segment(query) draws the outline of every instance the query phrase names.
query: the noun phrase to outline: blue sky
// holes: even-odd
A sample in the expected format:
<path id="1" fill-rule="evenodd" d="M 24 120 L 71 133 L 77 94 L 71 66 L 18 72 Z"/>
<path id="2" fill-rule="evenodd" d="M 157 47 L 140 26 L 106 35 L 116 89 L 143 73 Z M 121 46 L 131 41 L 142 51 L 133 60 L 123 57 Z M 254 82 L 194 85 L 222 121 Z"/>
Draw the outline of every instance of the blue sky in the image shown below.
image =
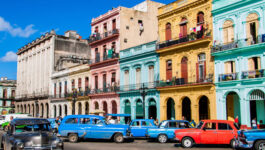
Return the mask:
<path id="1" fill-rule="evenodd" d="M 51 29 L 55 29 L 57 34 L 63 34 L 67 30 L 76 30 L 83 38 L 87 38 L 90 33 L 90 25 L 91 19 L 105 13 L 113 7 L 123 6 L 127 7 L 131 7 L 145 0 L 1 0 L 0 3 L 0 77 L 6 76 L 10 79 L 16 79 L 16 72 L 17 68 L 16 63 L 16 54 L 17 50 L 29 42 L 33 40 Z M 175 0 L 155 0 L 155 1 L 167 4 Z"/>

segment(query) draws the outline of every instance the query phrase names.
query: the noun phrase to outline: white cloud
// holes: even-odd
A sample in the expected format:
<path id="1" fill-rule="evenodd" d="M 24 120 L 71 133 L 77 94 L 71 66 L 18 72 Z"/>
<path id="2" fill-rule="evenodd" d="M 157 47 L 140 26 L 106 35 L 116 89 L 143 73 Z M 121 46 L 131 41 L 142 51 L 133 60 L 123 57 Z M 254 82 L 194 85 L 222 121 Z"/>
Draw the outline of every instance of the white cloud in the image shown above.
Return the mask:
<path id="1" fill-rule="evenodd" d="M 17 61 L 17 54 L 16 53 L 12 51 L 8 51 L 5 55 L 4 57 L 0 58 L 1 61 L 4 62 L 13 62 Z"/>
<path id="2" fill-rule="evenodd" d="M 33 29 L 33 26 L 35 25 L 31 24 L 25 27 L 25 29 L 23 29 L 20 27 L 14 27 L 8 22 L 3 19 L 5 18 L 0 17 L 0 31 L 8 32 L 9 33 L 13 36 L 16 37 L 14 36 L 22 37 L 26 38 L 30 36 L 36 32 L 38 31 L 35 29 Z"/>

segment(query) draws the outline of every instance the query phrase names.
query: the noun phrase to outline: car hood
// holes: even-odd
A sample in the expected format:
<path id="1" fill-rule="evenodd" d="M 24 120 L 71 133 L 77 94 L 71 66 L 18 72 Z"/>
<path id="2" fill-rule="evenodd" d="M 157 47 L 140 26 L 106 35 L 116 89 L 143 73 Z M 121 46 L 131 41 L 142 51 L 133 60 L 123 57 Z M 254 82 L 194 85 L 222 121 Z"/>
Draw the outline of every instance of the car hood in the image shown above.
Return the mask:
<path id="1" fill-rule="evenodd" d="M 186 129 L 176 129 L 175 132 L 176 133 L 191 132 L 196 132 L 200 131 L 200 129 L 192 128 L 188 128 Z"/>
<path id="2" fill-rule="evenodd" d="M 56 136 L 52 134 L 54 133 L 48 132 L 24 132 L 22 133 L 15 133 L 13 136 L 15 139 L 20 141 L 27 142 L 32 142 L 32 144 L 36 145 L 51 144 L 52 141 L 56 140 Z"/>

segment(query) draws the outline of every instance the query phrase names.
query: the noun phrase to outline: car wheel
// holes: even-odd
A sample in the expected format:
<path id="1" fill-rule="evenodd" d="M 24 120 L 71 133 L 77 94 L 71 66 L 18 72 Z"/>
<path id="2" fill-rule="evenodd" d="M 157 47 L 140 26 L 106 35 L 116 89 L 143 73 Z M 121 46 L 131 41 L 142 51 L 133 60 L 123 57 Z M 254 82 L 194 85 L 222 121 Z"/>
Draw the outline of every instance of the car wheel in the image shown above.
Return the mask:
<path id="1" fill-rule="evenodd" d="M 118 133 L 114 135 L 114 141 L 117 143 L 123 143 L 124 142 L 124 138 L 122 134 Z"/>
<path id="2" fill-rule="evenodd" d="M 231 148 L 235 148 L 236 146 L 236 142 L 233 138 L 230 142 L 230 144 Z"/>
<path id="3" fill-rule="evenodd" d="M 191 148 L 192 147 L 194 143 L 192 139 L 189 137 L 185 137 L 182 141 L 181 143 L 182 147 L 187 148 Z"/>
<path id="4" fill-rule="evenodd" d="M 69 142 L 74 143 L 76 143 L 78 140 L 78 135 L 74 133 L 70 133 L 72 134 L 68 134 L 70 135 L 68 136 Z"/>
<path id="5" fill-rule="evenodd" d="M 255 148 L 255 150 L 264 150 L 265 148 L 265 140 L 259 140 L 261 141 L 257 141 L 254 146 Z"/>
<path id="6" fill-rule="evenodd" d="M 162 134 L 158 136 L 158 141 L 161 143 L 165 143 L 169 140 L 168 139 L 167 135 L 163 134 Z"/>

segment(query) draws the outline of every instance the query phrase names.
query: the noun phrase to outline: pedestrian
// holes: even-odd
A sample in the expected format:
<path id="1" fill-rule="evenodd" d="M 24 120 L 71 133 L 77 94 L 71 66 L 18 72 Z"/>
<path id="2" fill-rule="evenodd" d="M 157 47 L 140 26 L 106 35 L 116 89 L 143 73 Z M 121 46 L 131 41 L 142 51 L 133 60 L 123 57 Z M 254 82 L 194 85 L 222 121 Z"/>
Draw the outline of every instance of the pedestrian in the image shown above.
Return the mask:
<path id="1" fill-rule="evenodd" d="M 239 126 L 239 121 L 238 116 L 236 116 L 235 121 L 236 125 Z"/>
<path id="2" fill-rule="evenodd" d="M 191 126 L 194 127 L 196 126 L 196 124 L 194 120 L 193 119 L 190 123 Z"/>
<path id="3" fill-rule="evenodd" d="M 182 120 L 186 120 L 185 116 L 182 116 Z"/>
<path id="4" fill-rule="evenodd" d="M 11 130 L 11 121 L 13 120 L 13 116 L 10 116 L 10 120 L 7 126 L 8 127 L 3 130 L 8 131 L 10 128 Z"/>
<path id="5" fill-rule="evenodd" d="M 157 118 L 156 117 L 155 124 L 158 125 L 159 123 L 159 122 Z"/>
<path id="6" fill-rule="evenodd" d="M 257 129 L 257 125 L 256 118 L 253 118 L 252 123 L 252 129 Z"/>
<path id="7" fill-rule="evenodd" d="M 115 124 L 115 120 L 110 116 L 110 118 L 108 122 L 110 124 Z"/>
<path id="8" fill-rule="evenodd" d="M 59 117 L 56 117 L 55 124 L 56 132 L 58 132 L 58 128 L 59 128 L 61 122 Z"/>

